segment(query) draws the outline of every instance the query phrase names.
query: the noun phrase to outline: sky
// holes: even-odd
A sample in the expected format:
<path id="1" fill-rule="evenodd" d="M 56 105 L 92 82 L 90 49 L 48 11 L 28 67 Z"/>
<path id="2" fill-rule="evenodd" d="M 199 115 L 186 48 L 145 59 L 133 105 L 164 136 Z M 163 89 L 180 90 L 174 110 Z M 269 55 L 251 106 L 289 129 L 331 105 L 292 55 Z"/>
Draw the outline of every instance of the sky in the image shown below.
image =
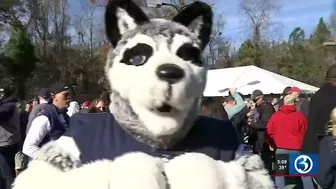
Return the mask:
<path id="1" fill-rule="evenodd" d="M 305 30 L 306 36 L 310 35 L 316 26 L 320 17 L 323 17 L 327 22 L 329 19 L 329 17 L 332 11 L 332 0 L 279 0 L 280 9 L 272 17 L 274 21 L 276 30 L 271 32 L 279 38 L 287 38 L 291 32 L 295 27 L 300 27 Z M 230 39 L 235 42 L 239 42 L 243 40 L 247 37 L 245 31 L 243 27 L 244 23 L 238 10 L 238 0 L 216 0 L 216 13 L 223 15 L 226 23 L 224 30 L 224 35 Z"/>
<path id="2" fill-rule="evenodd" d="M 320 17 L 324 17 L 327 22 L 331 13 L 333 5 L 332 0 L 278 0 L 280 7 L 279 11 L 273 15 L 272 19 L 275 24 L 273 29 L 271 33 L 275 38 L 280 39 L 286 39 L 292 30 L 296 27 L 300 27 L 305 30 L 308 37 L 316 26 Z M 244 41 L 248 37 L 245 29 L 244 28 L 244 23 L 238 10 L 238 4 L 239 0 L 212 0 L 215 4 L 215 15 L 221 15 L 225 22 L 225 24 L 223 32 L 223 36 L 231 40 L 233 43 L 238 44 Z M 70 10 L 71 14 L 79 15 L 81 10 L 79 1 L 83 0 L 69 0 L 70 4 Z M 97 20 L 103 20 L 103 9 L 98 9 L 96 12 Z M 168 0 L 164 0 L 165 2 Z"/>

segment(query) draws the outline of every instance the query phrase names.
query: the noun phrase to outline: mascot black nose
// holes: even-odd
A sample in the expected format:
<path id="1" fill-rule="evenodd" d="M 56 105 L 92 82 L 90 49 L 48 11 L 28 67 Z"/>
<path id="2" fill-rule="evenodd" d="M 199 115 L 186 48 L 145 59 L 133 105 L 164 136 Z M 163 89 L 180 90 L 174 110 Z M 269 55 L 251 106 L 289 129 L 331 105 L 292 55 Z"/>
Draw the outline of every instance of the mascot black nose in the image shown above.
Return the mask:
<path id="1" fill-rule="evenodd" d="M 174 64 L 163 64 L 158 67 L 156 71 L 156 75 L 157 75 L 159 79 L 167 82 L 171 84 L 177 83 L 180 80 L 185 76 L 185 74 L 184 70 L 180 67 Z"/>

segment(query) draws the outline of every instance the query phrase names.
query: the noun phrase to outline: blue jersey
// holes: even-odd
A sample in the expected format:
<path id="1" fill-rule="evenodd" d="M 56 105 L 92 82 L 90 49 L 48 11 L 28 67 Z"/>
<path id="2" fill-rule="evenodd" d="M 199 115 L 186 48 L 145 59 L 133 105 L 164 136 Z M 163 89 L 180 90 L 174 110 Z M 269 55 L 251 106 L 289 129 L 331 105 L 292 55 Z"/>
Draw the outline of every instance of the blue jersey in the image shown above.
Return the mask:
<path id="1" fill-rule="evenodd" d="M 69 128 L 64 135 L 73 138 L 81 154 L 80 158 L 84 164 L 85 163 L 100 159 L 112 159 L 125 153 L 137 151 L 143 152 L 153 156 L 170 159 L 183 153 L 188 152 L 197 152 L 205 154 L 217 160 L 229 161 L 235 158 L 235 153 L 239 146 L 239 140 L 237 132 L 231 122 L 218 120 L 204 117 L 199 117 L 194 124 L 188 135 L 173 148 L 168 150 L 156 149 L 144 143 L 138 141 L 132 136 L 121 128 L 111 113 L 92 113 L 90 114 L 76 114 L 71 117 Z"/>

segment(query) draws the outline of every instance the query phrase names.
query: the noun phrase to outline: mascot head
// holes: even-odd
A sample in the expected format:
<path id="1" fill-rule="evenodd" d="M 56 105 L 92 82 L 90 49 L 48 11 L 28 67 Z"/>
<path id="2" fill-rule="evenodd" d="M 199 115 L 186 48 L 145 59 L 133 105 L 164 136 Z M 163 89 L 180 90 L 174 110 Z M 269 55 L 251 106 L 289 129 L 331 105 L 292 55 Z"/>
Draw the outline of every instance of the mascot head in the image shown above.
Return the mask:
<path id="1" fill-rule="evenodd" d="M 210 38 L 212 27 L 212 11 L 210 6 L 202 2 L 195 2 L 178 13 L 172 20 L 158 19 L 149 19 L 143 11 L 132 0 L 110 0 L 106 8 L 105 21 L 107 37 L 114 48 L 109 52 L 105 71 L 111 87 L 111 102 L 110 109 L 119 124 L 136 138 L 152 146 L 166 148 L 183 137 L 189 131 L 198 114 L 199 101 L 202 96 L 206 81 L 207 65 L 202 59 L 201 55 Z"/>

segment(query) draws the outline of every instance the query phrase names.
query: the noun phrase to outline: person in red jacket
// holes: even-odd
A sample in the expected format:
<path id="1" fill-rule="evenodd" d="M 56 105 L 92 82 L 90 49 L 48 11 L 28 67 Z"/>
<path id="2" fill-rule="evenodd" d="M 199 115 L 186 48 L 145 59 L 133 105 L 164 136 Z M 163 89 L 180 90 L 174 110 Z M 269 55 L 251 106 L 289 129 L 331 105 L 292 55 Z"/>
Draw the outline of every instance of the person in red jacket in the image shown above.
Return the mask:
<path id="1" fill-rule="evenodd" d="M 271 150 L 276 150 L 274 154 L 283 154 L 298 153 L 300 152 L 303 139 L 307 126 L 307 120 L 306 116 L 302 113 L 296 110 L 295 105 L 297 98 L 293 95 L 286 95 L 284 98 L 284 104 L 279 109 L 279 111 L 273 114 L 267 124 L 266 129 L 265 137 L 266 141 L 269 145 Z M 278 177 L 278 175 L 275 179 L 275 183 L 278 189 L 285 189 L 285 181 L 284 177 Z M 305 189 L 308 188 L 313 188 L 313 184 L 311 178 L 307 177 L 301 177 Z"/>

